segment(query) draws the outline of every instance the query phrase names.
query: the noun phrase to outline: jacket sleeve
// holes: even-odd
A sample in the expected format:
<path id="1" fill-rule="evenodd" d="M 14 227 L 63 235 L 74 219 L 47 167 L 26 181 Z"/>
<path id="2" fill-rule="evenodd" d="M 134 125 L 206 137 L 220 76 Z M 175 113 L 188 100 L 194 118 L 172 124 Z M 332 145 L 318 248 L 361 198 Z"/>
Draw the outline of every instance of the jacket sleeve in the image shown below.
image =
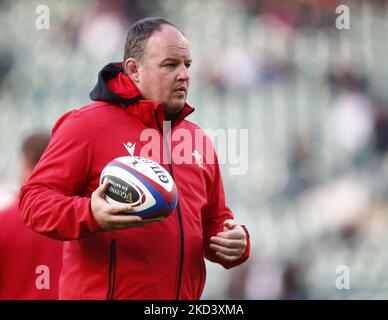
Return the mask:
<path id="1" fill-rule="evenodd" d="M 225 195 L 224 188 L 217 157 L 214 151 L 214 164 L 212 166 L 214 171 L 211 177 L 208 177 L 207 186 L 208 184 L 208 204 L 203 208 L 202 213 L 203 229 L 204 249 L 205 257 L 209 260 L 220 264 L 227 269 L 234 267 L 244 262 L 249 258 L 250 250 L 250 238 L 247 230 L 244 225 L 243 228 L 246 234 L 247 242 L 247 246 L 245 251 L 239 259 L 232 262 L 226 261 L 216 255 L 214 251 L 209 248 L 210 238 L 223 230 L 224 226 L 224 221 L 228 219 L 234 219 L 232 212 L 225 204 Z"/>
<path id="2" fill-rule="evenodd" d="M 79 196 L 88 180 L 89 173 L 93 160 L 93 146 L 89 127 L 79 111 L 73 111 L 64 115 L 55 126 L 48 146 L 30 178 L 20 191 L 19 206 L 21 217 L 24 223 L 35 231 L 56 239 L 67 240 L 84 238 L 102 230 L 92 215 L 90 204 L 90 198 Z"/>

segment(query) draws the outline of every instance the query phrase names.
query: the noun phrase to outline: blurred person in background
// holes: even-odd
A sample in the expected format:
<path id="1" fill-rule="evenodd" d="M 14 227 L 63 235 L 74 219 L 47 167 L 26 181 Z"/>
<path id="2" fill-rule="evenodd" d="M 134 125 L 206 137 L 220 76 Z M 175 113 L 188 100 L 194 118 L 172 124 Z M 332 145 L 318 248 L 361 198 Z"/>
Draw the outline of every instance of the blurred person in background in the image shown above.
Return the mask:
<path id="1" fill-rule="evenodd" d="M 20 219 L 17 200 L 15 199 L 14 203 L 4 210 L 0 212 L 0 299 L 5 300 L 54 300 L 58 298 L 58 283 L 60 272 L 62 265 L 62 242 L 54 240 L 40 234 L 34 232 L 25 226 Z M 41 156 L 48 144 L 50 136 L 47 132 L 40 131 L 31 134 L 25 138 L 22 144 L 20 156 L 20 174 L 21 184 L 28 180 Z"/>
<path id="2" fill-rule="evenodd" d="M 366 77 L 344 66 L 340 66 L 329 74 L 329 80 L 334 96 L 332 108 L 328 114 L 326 125 L 326 135 L 329 143 L 333 146 L 334 154 L 343 161 L 347 165 L 353 163 L 369 146 L 373 141 L 373 134 L 375 119 L 375 110 L 372 97 L 368 90 L 368 82 Z"/>
<path id="3" fill-rule="evenodd" d="M 233 219 L 233 215 L 225 202 L 225 195 L 220 170 L 214 148 L 209 138 L 195 125 L 184 119 L 195 110 L 186 103 L 189 85 L 191 56 L 187 39 L 174 24 L 164 18 L 148 18 L 137 22 L 128 29 L 123 63 L 110 63 L 99 74 L 98 83 L 91 93 L 92 103 L 82 108 L 68 112 L 55 125 L 49 146 L 31 178 L 21 191 L 20 204 L 23 221 L 36 231 L 60 240 L 74 240 L 65 243 L 63 269 L 60 280 L 60 299 L 200 299 L 204 287 L 206 274 L 204 257 L 227 268 L 235 267 L 248 259 L 250 250 L 248 231 Z M 105 183 L 99 186 L 100 173 L 106 164 L 116 157 L 141 155 L 141 148 L 150 145 L 140 137 L 144 131 L 154 129 L 158 136 L 152 143 L 152 155 L 147 154 L 152 160 L 162 163 L 173 176 L 179 192 L 179 198 L 177 208 L 172 215 L 160 222 L 146 223 L 139 216 L 120 214 L 132 209 L 130 205 L 110 205 L 104 197 L 109 184 Z M 177 162 L 177 152 L 170 154 L 165 151 L 165 125 L 171 125 L 171 132 L 181 129 L 188 131 L 191 137 L 183 142 L 190 151 L 182 164 Z M 192 142 L 199 136 L 210 147 L 199 154 Z M 172 151 L 179 143 L 173 139 L 168 147 Z"/>

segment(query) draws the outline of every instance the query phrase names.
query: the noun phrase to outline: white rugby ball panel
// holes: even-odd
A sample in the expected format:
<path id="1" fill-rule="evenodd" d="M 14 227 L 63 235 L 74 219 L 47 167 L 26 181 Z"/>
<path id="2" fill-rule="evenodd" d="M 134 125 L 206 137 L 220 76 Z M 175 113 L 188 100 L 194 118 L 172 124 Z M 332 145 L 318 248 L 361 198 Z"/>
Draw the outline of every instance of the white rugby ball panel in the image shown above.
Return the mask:
<path id="1" fill-rule="evenodd" d="M 148 178 L 152 180 L 162 187 L 168 192 L 172 191 L 174 184 L 174 182 L 169 173 L 166 169 L 159 164 L 149 159 L 144 158 L 140 157 L 133 157 L 128 156 L 122 157 L 115 159 L 115 161 L 120 162 L 132 168 L 141 173 Z"/>

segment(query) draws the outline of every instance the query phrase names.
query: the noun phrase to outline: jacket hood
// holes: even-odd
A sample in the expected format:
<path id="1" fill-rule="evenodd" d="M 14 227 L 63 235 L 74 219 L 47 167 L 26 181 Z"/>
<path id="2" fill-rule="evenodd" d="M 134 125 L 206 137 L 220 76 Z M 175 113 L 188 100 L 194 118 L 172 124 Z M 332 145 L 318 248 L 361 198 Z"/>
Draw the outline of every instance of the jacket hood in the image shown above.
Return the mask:
<path id="1" fill-rule="evenodd" d="M 109 63 L 98 73 L 98 82 L 91 92 L 90 95 L 91 100 L 96 101 L 103 101 L 115 104 L 118 104 L 123 107 L 127 107 L 131 104 L 143 99 L 140 92 L 127 75 L 123 72 L 122 63 Z"/>

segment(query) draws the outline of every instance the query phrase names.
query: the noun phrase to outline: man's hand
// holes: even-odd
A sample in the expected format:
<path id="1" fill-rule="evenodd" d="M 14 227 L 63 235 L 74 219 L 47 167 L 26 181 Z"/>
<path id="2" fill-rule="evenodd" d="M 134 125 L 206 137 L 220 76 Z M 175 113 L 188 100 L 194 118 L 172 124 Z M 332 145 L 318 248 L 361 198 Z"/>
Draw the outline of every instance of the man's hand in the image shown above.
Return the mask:
<path id="1" fill-rule="evenodd" d="M 218 233 L 217 236 L 210 237 L 210 248 L 215 251 L 216 251 L 216 255 L 222 258 L 227 261 L 233 261 L 238 259 L 242 256 L 246 249 L 247 243 L 246 235 L 242 227 L 233 220 L 229 219 L 225 220 L 223 232 Z"/>
<path id="2" fill-rule="evenodd" d="M 130 205 L 122 204 L 109 204 L 105 199 L 105 193 L 110 183 L 106 181 L 101 185 L 92 193 L 91 200 L 91 209 L 94 217 L 97 222 L 103 229 L 108 230 L 117 230 L 143 226 L 149 222 L 144 222 L 140 216 L 130 215 L 125 215 L 121 212 L 127 212 L 132 210 L 132 207 Z"/>

